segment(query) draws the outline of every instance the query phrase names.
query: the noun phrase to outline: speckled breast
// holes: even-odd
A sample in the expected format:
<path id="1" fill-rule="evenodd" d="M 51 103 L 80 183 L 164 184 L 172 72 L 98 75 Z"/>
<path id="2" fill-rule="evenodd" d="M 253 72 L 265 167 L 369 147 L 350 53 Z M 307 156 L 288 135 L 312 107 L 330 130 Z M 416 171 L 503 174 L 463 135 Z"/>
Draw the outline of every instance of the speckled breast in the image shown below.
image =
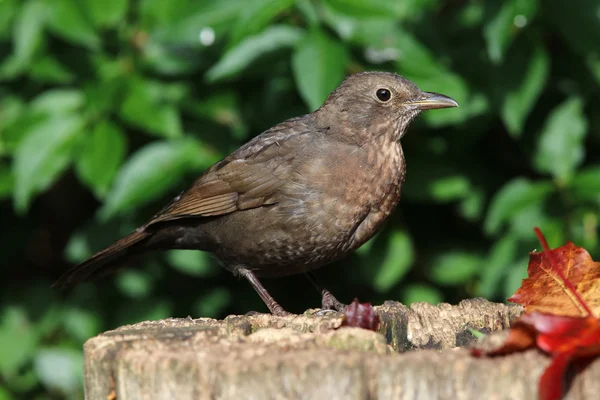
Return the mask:
<path id="1" fill-rule="evenodd" d="M 341 145 L 321 155 L 317 155 L 305 160 L 282 192 L 283 196 L 277 204 L 236 213 L 223 221 L 227 227 L 227 235 L 243 235 L 243 241 L 222 240 L 216 253 L 229 267 L 242 264 L 256 272 L 260 276 L 279 276 L 301 273 L 321 266 L 342 257 L 357 248 L 373 236 L 398 203 L 404 174 L 404 158 L 399 142 L 387 143 L 375 143 L 361 147 Z M 229 242 L 237 242 L 235 247 L 228 246 Z"/>

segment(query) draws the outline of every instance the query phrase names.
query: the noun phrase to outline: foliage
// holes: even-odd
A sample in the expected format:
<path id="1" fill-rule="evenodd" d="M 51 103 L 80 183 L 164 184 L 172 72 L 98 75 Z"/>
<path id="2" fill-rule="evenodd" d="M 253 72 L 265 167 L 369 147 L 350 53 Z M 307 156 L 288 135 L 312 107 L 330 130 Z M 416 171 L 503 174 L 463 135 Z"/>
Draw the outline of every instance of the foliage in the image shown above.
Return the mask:
<path id="1" fill-rule="evenodd" d="M 253 136 L 284 119 L 314 110 L 345 75 L 367 69 L 400 72 L 425 90 L 451 95 L 462 107 L 428 113 L 416 121 L 403 141 L 409 169 L 400 207 L 383 231 L 354 255 L 318 273 L 322 282 L 344 303 L 355 297 L 377 304 L 385 299 L 447 301 L 476 296 L 500 301 L 519 286 L 527 260 L 521 256 L 536 246 L 530 228 L 539 224 L 552 243 L 577 242 L 593 253 L 598 251 L 598 212 L 600 205 L 600 115 L 598 111 L 600 72 L 598 8 L 595 0 L 580 0 L 576 8 L 562 0 L 535 1 L 347 0 L 0 0 L 0 209 L 3 282 L 9 282 L 0 297 L 0 398 L 80 398 L 80 349 L 85 338 L 123 323 L 169 316 L 215 316 L 265 309 L 248 284 L 235 280 L 204 254 L 171 252 L 130 262 L 138 269 L 127 269 L 113 277 L 60 294 L 48 287 L 66 268 L 139 225 L 194 179 L 202 170 Z M 319 294 L 301 277 L 265 283 L 285 308 L 296 312 L 318 305 Z M 60 374 L 50 369 L 58 364 L 65 368 Z"/>

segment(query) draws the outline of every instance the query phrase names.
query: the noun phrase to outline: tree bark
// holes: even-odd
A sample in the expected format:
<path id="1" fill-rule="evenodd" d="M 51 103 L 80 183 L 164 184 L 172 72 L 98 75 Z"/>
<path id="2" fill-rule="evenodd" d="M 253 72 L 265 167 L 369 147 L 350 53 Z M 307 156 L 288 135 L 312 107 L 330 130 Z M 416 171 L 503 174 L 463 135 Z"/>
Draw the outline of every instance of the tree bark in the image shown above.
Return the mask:
<path id="1" fill-rule="evenodd" d="M 408 308 L 396 302 L 387 302 L 375 308 L 382 321 L 378 332 L 355 328 L 341 327 L 341 314 L 334 312 L 322 314 L 317 310 L 309 310 L 302 315 L 283 317 L 260 314 L 228 317 L 221 321 L 210 319 L 170 319 L 125 326 L 88 340 L 84 346 L 86 398 L 94 400 L 171 399 L 328 399 L 536 399 L 538 380 L 550 359 L 535 350 L 497 358 L 472 358 L 468 350 L 457 347 L 475 342 L 472 330 L 488 333 L 504 330 L 522 313 L 522 307 L 491 303 L 481 299 L 466 300 L 455 306 L 444 304 L 433 306 L 420 302 Z M 596 399 L 600 389 L 600 362 L 596 361 L 575 377 L 566 399 Z M 506 333 L 488 336 L 488 346 L 494 346 Z"/>

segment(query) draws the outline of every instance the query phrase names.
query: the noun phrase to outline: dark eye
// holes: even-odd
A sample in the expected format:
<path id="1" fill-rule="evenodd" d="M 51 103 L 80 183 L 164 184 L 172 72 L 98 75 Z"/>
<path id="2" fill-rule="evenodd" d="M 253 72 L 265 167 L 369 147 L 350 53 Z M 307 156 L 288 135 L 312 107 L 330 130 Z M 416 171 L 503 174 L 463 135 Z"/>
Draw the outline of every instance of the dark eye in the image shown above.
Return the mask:
<path id="1" fill-rule="evenodd" d="M 379 100 L 385 102 L 389 101 L 389 100 L 391 97 L 391 93 L 388 89 L 384 89 L 382 88 L 377 90 L 376 95 Z"/>

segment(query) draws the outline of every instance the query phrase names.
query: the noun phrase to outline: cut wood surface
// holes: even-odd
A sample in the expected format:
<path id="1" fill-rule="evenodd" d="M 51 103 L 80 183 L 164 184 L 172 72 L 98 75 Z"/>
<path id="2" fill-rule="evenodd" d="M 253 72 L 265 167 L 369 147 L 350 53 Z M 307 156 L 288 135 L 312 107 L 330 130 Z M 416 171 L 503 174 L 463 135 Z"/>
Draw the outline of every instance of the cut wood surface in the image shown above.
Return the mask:
<path id="1" fill-rule="evenodd" d="M 382 321 L 378 332 L 340 326 L 342 319 L 339 313 L 310 310 L 301 315 L 277 317 L 266 314 L 227 317 L 223 320 L 186 318 L 144 322 L 121 327 L 88 340 L 84 346 L 86 399 L 142 399 L 372 399 L 536 399 L 538 379 L 550 360 L 536 350 L 490 359 L 471 358 L 468 350 L 456 346 L 467 346 L 476 342 L 471 330 L 489 333 L 505 330 L 523 312 L 520 306 L 491 303 L 481 299 L 465 300 L 458 305 L 416 303 L 409 307 L 391 301 L 375 308 Z M 596 361 L 575 378 L 566 399 L 597 399 L 600 389 L 600 362 Z M 483 346 L 493 346 L 501 340 L 505 333 L 488 336 Z"/>

